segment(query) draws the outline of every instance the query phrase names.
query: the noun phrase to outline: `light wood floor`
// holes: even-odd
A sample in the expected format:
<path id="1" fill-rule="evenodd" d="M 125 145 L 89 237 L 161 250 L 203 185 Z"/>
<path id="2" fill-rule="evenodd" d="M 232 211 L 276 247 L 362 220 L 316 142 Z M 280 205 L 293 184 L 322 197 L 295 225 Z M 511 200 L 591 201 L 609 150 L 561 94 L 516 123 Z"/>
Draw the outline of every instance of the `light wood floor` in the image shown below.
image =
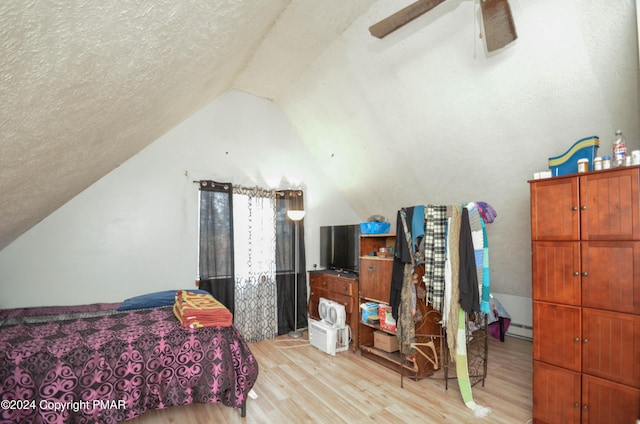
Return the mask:
<path id="1" fill-rule="evenodd" d="M 309 344 L 306 339 L 293 340 L 284 335 L 278 339 L 249 344 L 259 363 L 260 373 L 254 390 L 258 398 L 248 400 L 246 417 L 241 419 L 239 410 L 218 404 L 190 405 L 150 412 L 130 422 L 134 424 L 156 424 L 179 423 L 185 424 L 216 423 L 365 423 L 373 422 L 412 423 L 459 423 L 524 424 L 532 422 L 532 342 L 507 336 L 504 344 L 489 336 L 488 375 L 483 388 L 480 383 L 472 388 L 475 403 L 492 408 L 492 412 L 485 418 L 475 418 L 462 401 L 456 380 L 450 380 L 446 391 L 442 371 L 435 372 L 434 376 L 420 381 L 404 380 L 404 388 L 400 388 L 400 375 L 352 351 L 338 353 L 335 357 L 324 353 Z"/>

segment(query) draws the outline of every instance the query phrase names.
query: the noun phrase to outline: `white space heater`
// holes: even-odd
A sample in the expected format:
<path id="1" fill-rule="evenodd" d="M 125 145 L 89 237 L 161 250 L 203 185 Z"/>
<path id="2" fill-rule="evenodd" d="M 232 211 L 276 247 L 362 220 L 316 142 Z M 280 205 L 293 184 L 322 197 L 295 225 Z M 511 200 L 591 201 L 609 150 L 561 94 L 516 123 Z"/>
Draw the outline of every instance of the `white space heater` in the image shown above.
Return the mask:
<path id="1" fill-rule="evenodd" d="M 335 356 L 336 353 L 344 351 L 348 349 L 349 341 L 349 329 L 346 325 L 346 317 L 344 305 L 338 303 L 324 298 L 320 298 L 319 303 L 319 314 L 322 320 L 318 321 L 310 318 L 308 328 L 310 344 L 322 351 L 331 355 Z"/>

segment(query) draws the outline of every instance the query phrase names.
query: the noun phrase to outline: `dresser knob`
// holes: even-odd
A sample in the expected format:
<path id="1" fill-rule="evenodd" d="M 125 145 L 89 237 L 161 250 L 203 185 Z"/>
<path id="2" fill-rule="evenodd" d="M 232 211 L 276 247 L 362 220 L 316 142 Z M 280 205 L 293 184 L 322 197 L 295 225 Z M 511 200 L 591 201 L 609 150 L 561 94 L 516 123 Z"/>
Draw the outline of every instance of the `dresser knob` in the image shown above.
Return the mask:
<path id="1" fill-rule="evenodd" d="M 574 339 L 574 343 L 575 341 L 576 343 L 580 341 L 579 337 L 575 337 Z"/>
<path id="2" fill-rule="evenodd" d="M 579 209 L 583 210 L 587 210 L 587 206 L 585 205 L 584 205 Z"/>
<path id="3" fill-rule="evenodd" d="M 576 271 L 572 274 L 575 276 L 579 276 L 581 274 L 577 271 Z"/>
<path id="4" fill-rule="evenodd" d="M 578 209 L 578 207 L 576 206 L 572 206 L 572 211 L 577 211 Z"/>
<path id="5" fill-rule="evenodd" d="M 582 273 L 583 278 L 584 277 L 587 277 L 588 275 L 588 274 L 586 271 Z"/>

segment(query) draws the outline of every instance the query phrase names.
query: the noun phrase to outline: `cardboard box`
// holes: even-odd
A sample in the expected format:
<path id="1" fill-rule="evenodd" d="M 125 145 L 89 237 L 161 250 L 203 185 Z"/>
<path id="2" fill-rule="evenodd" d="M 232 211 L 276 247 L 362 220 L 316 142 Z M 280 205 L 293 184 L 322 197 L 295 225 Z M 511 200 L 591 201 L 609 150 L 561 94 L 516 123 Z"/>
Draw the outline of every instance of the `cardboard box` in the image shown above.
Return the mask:
<path id="1" fill-rule="evenodd" d="M 378 308 L 378 314 L 380 318 L 380 325 L 383 329 L 391 331 L 396 331 L 396 321 L 392 315 L 392 309 L 390 305 L 380 304 Z"/>
<path id="2" fill-rule="evenodd" d="M 397 336 L 380 331 L 374 331 L 374 347 L 378 349 L 382 350 L 386 352 L 393 352 L 398 351 Z"/>

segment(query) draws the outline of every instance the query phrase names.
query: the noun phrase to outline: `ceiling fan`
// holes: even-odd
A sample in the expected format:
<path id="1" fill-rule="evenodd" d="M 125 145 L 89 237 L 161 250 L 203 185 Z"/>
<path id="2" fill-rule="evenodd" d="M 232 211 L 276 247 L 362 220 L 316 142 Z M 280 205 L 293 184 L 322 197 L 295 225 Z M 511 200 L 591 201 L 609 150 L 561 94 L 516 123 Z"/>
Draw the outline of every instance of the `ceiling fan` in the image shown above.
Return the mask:
<path id="1" fill-rule="evenodd" d="M 484 36 L 488 51 L 491 52 L 499 49 L 514 41 L 517 37 L 514 22 L 508 0 L 480 0 L 484 29 Z M 370 33 L 377 38 L 382 38 L 406 24 L 434 8 L 446 0 L 418 0 L 401 10 L 373 25 L 369 29 Z"/>

